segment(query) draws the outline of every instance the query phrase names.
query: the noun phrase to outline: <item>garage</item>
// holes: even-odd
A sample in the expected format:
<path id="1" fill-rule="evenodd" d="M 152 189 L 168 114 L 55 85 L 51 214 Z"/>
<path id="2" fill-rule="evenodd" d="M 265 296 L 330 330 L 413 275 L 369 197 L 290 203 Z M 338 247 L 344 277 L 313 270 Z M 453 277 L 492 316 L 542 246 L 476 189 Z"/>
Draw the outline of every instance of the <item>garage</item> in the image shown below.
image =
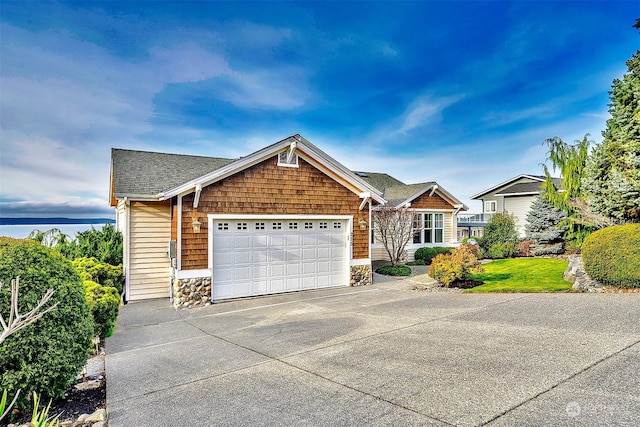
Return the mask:
<path id="1" fill-rule="evenodd" d="M 213 282 L 213 301 L 217 300 L 343 286 L 349 286 L 349 265 L 350 251 L 348 243 L 350 224 L 350 217 L 325 217 L 303 216 L 301 217 L 220 218 L 210 217 L 210 235 L 212 250 Z"/>

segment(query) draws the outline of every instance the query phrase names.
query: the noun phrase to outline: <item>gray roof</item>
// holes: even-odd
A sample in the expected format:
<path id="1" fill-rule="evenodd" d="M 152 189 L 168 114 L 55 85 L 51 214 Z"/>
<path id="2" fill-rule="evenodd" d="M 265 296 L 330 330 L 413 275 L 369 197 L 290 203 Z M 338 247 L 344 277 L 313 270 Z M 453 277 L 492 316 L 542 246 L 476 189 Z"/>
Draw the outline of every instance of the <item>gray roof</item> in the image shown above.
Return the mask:
<path id="1" fill-rule="evenodd" d="M 396 206 L 410 198 L 426 188 L 435 184 L 435 182 L 424 182 L 426 183 L 421 183 L 405 185 L 396 185 L 391 187 L 385 188 L 383 196 L 390 204 Z"/>
<path id="2" fill-rule="evenodd" d="M 510 186 L 500 191 L 495 193 L 496 195 L 515 194 L 523 194 L 540 193 L 544 182 L 529 182 L 525 183 L 518 183 Z M 561 183 L 561 178 L 551 178 L 557 189 Z M 539 177 L 545 179 L 545 177 Z"/>
<path id="3" fill-rule="evenodd" d="M 354 173 L 382 193 L 384 193 L 385 189 L 390 187 L 397 186 L 402 186 L 406 184 L 393 177 L 385 173 L 366 172 L 358 171 L 354 171 Z"/>
<path id="4" fill-rule="evenodd" d="M 112 148 L 111 154 L 113 181 L 113 194 L 119 197 L 130 195 L 152 197 L 167 190 L 171 189 L 225 166 L 235 161 L 234 159 L 152 152 Z"/>

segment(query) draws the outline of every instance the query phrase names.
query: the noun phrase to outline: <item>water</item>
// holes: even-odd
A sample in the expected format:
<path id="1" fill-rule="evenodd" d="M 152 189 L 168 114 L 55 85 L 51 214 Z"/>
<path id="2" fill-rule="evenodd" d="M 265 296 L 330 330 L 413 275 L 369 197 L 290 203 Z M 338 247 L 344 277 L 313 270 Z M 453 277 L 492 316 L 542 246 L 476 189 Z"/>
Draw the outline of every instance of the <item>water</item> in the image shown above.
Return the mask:
<path id="1" fill-rule="evenodd" d="M 90 230 L 92 226 L 97 230 L 101 229 L 107 224 L 102 224 L 31 224 L 9 225 L 0 225 L 0 236 L 4 236 L 23 239 L 27 237 L 32 231 L 36 229 L 44 232 L 53 228 L 57 228 L 63 233 L 67 235 L 72 239 L 76 238 L 76 234 L 83 231 Z"/>

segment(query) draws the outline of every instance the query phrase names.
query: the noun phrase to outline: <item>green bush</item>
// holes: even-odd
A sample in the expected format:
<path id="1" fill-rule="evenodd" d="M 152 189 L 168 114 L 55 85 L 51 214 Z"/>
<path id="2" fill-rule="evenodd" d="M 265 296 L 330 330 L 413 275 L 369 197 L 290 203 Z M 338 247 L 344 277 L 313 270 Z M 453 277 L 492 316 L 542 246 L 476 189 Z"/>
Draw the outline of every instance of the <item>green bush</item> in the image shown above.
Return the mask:
<path id="1" fill-rule="evenodd" d="M 435 257 L 432 262 L 429 271 L 429 275 L 443 284 L 448 287 L 456 281 L 467 280 L 471 274 L 476 274 L 484 271 L 481 266 L 477 258 L 478 248 L 474 245 L 462 245 L 452 250 L 450 254 L 440 254 Z"/>
<path id="2" fill-rule="evenodd" d="M 0 281 L 8 285 L 15 276 L 20 276 L 19 312 L 24 313 L 33 308 L 50 287 L 55 291 L 48 304 L 58 303 L 57 307 L 33 324 L 17 332 L 5 340 L 0 347 L 0 383 L 13 397 L 19 388 L 23 391 L 15 407 L 26 411 L 31 407 L 28 398 L 34 391 L 46 399 L 60 397 L 73 382 L 87 360 L 93 329 L 93 323 L 80 278 L 71 263 L 57 251 L 43 246 L 35 241 L 0 238 Z M 10 300 L 10 286 L 3 286 L 0 290 L 0 311 L 6 320 L 9 314 Z"/>
<path id="3" fill-rule="evenodd" d="M 416 260 L 420 260 L 424 261 L 424 264 L 430 264 L 435 257 L 439 254 L 447 254 L 451 252 L 452 248 L 450 247 L 423 247 L 416 250 L 414 257 Z"/>
<path id="4" fill-rule="evenodd" d="M 94 257 L 84 257 L 74 259 L 72 262 L 83 281 L 91 281 L 96 282 L 102 285 L 117 288 L 118 294 L 122 294 L 124 279 L 122 266 L 115 266 L 99 261 Z"/>
<path id="5" fill-rule="evenodd" d="M 94 324 L 94 334 L 104 338 L 110 336 L 115 326 L 120 302 L 119 292 L 116 288 L 109 286 L 105 286 L 90 280 L 84 281 L 85 295 L 93 316 Z"/>
<path id="6" fill-rule="evenodd" d="M 68 241 L 64 239 L 58 242 L 55 247 L 65 256 L 70 259 L 86 257 L 92 257 L 102 262 L 113 265 L 119 265 L 123 264 L 123 246 L 122 233 L 118 232 L 113 224 L 105 224 L 101 230 L 97 230 L 92 226 L 90 230 L 77 233 L 75 240 Z"/>
<path id="7" fill-rule="evenodd" d="M 597 231 L 588 236 L 582 246 L 582 256 L 585 270 L 589 277 L 604 284 L 624 288 L 640 288 L 640 224 L 629 224 L 608 227 Z"/>
<path id="8" fill-rule="evenodd" d="M 515 242 L 508 241 L 510 242 L 498 243 L 493 244 L 486 252 L 486 257 L 493 259 L 513 258 L 517 252 L 517 246 Z"/>
<path id="9" fill-rule="evenodd" d="M 483 252 L 484 255 L 490 257 L 489 252 L 492 246 L 508 242 L 516 244 L 519 240 L 518 234 L 515 227 L 515 220 L 513 215 L 503 214 L 494 214 L 494 215 L 484 228 L 483 235 L 478 241 L 478 244 Z"/>
<path id="10" fill-rule="evenodd" d="M 410 267 L 403 265 L 398 265 L 394 266 L 383 266 L 376 269 L 376 272 L 380 274 L 392 276 L 408 276 L 412 273 Z"/>

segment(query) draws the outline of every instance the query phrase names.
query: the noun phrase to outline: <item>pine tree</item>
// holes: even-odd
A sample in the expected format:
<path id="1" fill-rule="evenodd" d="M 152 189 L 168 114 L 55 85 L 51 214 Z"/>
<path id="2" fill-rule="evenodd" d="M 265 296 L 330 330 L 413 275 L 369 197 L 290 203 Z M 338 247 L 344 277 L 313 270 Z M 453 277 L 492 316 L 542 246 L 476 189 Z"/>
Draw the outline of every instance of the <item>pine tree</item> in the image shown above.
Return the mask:
<path id="1" fill-rule="evenodd" d="M 594 151 L 586 166 L 583 187 L 590 209 L 618 222 L 640 222 L 640 50 L 637 50 L 627 62 L 628 71 L 622 78 L 613 80 L 609 108 L 611 118 L 607 120 L 606 128 L 603 132 L 604 141 Z M 640 30 L 640 17 L 634 26 Z"/>
<path id="2" fill-rule="evenodd" d="M 537 197 L 532 204 L 529 212 L 527 215 L 527 224 L 525 225 L 526 239 L 536 242 L 532 249 L 532 254 L 535 256 L 547 254 L 558 254 L 563 252 L 563 237 L 568 228 L 566 221 L 567 215 L 565 211 L 556 208 L 546 201 L 541 197 Z"/>

